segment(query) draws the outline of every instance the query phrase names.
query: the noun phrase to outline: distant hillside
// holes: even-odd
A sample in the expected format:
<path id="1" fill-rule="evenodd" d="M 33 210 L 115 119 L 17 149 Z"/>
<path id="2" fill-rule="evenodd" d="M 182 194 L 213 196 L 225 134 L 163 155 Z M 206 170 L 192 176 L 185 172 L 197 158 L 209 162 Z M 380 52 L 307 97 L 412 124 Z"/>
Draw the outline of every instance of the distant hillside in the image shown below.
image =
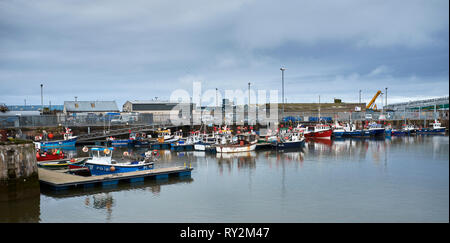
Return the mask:
<path id="1" fill-rule="evenodd" d="M 365 111 L 366 104 L 364 103 L 321 103 L 320 108 L 322 112 L 344 112 L 355 111 L 355 107 L 360 107 L 361 111 Z M 317 112 L 319 107 L 319 103 L 287 103 L 284 105 L 285 107 L 285 112 Z M 279 110 L 283 108 L 283 104 L 279 104 Z"/>

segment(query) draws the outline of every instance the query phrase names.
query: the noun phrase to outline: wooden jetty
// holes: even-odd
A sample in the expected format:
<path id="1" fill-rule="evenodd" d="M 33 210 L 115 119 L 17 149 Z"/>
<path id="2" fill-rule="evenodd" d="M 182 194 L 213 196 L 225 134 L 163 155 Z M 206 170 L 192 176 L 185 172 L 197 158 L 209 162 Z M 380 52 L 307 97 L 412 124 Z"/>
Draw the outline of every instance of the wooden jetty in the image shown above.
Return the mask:
<path id="1" fill-rule="evenodd" d="M 49 186 L 55 190 L 64 190 L 73 187 L 92 187 L 96 185 L 109 186 L 118 184 L 120 181 L 137 182 L 144 181 L 144 178 L 148 177 L 152 177 L 156 179 L 167 179 L 170 175 L 181 176 L 190 176 L 193 168 L 189 167 L 177 166 L 178 167 L 160 168 L 155 169 L 123 173 L 94 176 L 80 176 L 67 173 L 70 170 L 51 170 L 40 168 L 38 168 L 39 179 L 40 183 Z"/>

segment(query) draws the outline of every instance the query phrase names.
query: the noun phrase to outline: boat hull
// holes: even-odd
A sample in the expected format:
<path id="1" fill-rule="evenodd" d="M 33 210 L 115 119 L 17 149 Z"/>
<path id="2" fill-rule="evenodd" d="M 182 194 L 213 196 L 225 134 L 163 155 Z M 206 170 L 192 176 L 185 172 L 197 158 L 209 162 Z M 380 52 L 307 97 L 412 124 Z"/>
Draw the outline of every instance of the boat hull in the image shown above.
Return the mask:
<path id="1" fill-rule="evenodd" d="M 63 140 L 51 141 L 41 142 L 40 144 L 40 148 L 56 148 L 71 147 L 75 147 L 77 139 L 78 138 L 71 138 L 73 139 Z"/>
<path id="2" fill-rule="evenodd" d="M 150 143 L 149 141 L 139 140 L 134 140 L 133 143 L 134 146 L 137 147 L 147 147 L 151 144 Z"/>
<path id="3" fill-rule="evenodd" d="M 38 162 L 43 161 L 57 160 L 61 160 L 64 159 L 65 155 L 61 153 L 62 154 L 54 154 L 56 155 L 52 154 L 42 155 L 36 156 L 36 158 Z"/>
<path id="4" fill-rule="evenodd" d="M 373 129 L 365 130 L 364 133 L 365 136 L 384 136 L 385 134 L 385 129 L 383 128 L 379 129 Z"/>
<path id="5" fill-rule="evenodd" d="M 392 131 L 392 136 L 403 136 L 408 134 L 408 132 L 404 131 Z"/>
<path id="6" fill-rule="evenodd" d="M 273 147 L 275 147 L 277 149 L 296 148 L 302 148 L 300 147 L 304 146 L 305 142 L 303 139 L 302 141 L 288 142 L 277 142 L 273 143 Z"/>
<path id="7" fill-rule="evenodd" d="M 418 134 L 445 134 L 445 128 L 440 128 L 436 129 L 422 129 L 417 131 Z"/>
<path id="8" fill-rule="evenodd" d="M 206 151 L 210 149 L 211 148 L 211 144 L 207 143 L 202 143 L 204 142 L 200 143 L 194 144 L 194 150 L 201 151 Z"/>
<path id="9" fill-rule="evenodd" d="M 84 162 L 85 161 L 70 162 L 70 160 L 66 159 L 68 160 L 56 161 L 42 161 L 37 163 L 39 167 L 49 169 L 64 169 L 68 167 L 70 168 L 71 165 L 76 165 L 77 167 L 83 164 Z"/>
<path id="10" fill-rule="evenodd" d="M 351 131 L 345 132 L 344 136 L 347 137 L 358 137 L 363 136 L 363 132 L 359 130 L 360 131 Z"/>
<path id="11" fill-rule="evenodd" d="M 114 147 L 122 147 L 129 146 L 133 141 L 128 139 L 126 140 L 112 140 L 111 142 L 111 146 Z"/>
<path id="12" fill-rule="evenodd" d="M 332 131 L 331 129 L 329 130 L 322 131 L 318 132 L 314 132 L 306 133 L 303 135 L 307 138 L 313 138 L 326 139 L 330 139 L 332 135 Z"/>
<path id="13" fill-rule="evenodd" d="M 111 174 L 122 173 L 140 171 L 153 169 L 153 164 L 149 164 L 143 165 L 144 164 L 130 165 L 108 164 L 99 164 L 86 162 L 84 166 L 88 168 L 92 176 L 101 175 Z"/>
<path id="14" fill-rule="evenodd" d="M 345 132 L 344 131 L 340 132 L 342 131 L 333 131 L 332 135 L 334 136 L 332 137 L 341 138 L 339 137 L 344 137 L 345 136 Z"/>
<path id="15" fill-rule="evenodd" d="M 256 147 L 256 144 L 250 144 L 252 145 L 234 146 L 222 146 L 218 145 L 214 148 L 216 148 L 216 152 L 221 153 L 230 153 L 243 152 L 254 151 Z"/>

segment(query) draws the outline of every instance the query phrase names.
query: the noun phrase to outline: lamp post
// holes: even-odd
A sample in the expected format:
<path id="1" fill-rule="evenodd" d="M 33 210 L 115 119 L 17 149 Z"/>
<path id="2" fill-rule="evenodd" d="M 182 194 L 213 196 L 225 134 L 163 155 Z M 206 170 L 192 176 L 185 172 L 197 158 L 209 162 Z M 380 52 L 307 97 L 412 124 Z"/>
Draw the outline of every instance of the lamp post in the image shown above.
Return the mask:
<path id="1" fill-rule="evenodd" d="M 280 68 L 280 69 L 282 73 L 282 115 L 284 118 L 284 71 L 287 69 L 283 67 Z"/>
<path id="2" fill-rule="evenodd" d="M 248 86 L 248 104 L 250 107 L 250 87 L 251 83 L 249 81 Z"/>
<path id="3" fill-rule="evenodd" d="M 250 87 L 251 83 L 249 81 L 248 86 L 248 100 L 247 113 L 247 117 L 248 125 L 250 125 Z"/>
<path id="4" fill-rule="evenodd" d="M 43 84 L 40 84 L 41 90 L 41 109 L 43 109 Z"/>

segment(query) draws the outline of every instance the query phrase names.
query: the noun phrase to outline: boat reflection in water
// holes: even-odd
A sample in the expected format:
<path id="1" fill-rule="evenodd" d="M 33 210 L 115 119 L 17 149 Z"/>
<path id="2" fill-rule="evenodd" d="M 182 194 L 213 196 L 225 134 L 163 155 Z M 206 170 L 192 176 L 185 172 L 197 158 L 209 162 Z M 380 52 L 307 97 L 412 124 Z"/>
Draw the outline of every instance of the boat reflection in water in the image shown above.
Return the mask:
<path id="1" fill-rule="evenodd" d="M 177 184 L 188 184 L 194 181 L 191 177 L 170 177 L 166 179 L 150 180 L 146 180 L 142 182 L 124 183 L 125 184 L 119 183 L 118 185 L 105 187 L 99 186 L 87 188 L 75 188 L 68 190 L 52 190 L 45 187 L 41 188 L 41 193 L 46 196 L 59 199 L 85 196 L 84 204 L 85 206 L 100 210 L 106 210 L 106 221 L 110 220 L 116 205 L 115 204 L 114 196 L 116 193 L 121 194 L 126 191 L 134 191 L 151 192 L 154 196 L 159 197 L 165 186 Z"/>
<path id="2" fill-rule="evenodd" d="M 219 170 L 221 175 L 222 175 L 224 166 L 228 168 L 228 172 L 231 172 L 234 166 L 236 166 L 237 170 L 243 169 L 247 169 L 254 170 L 256 167 L 256 163 L 257 153 L 254 151 L 249 151 L 247 152 L 225 153 L 219 153 L 215 154 L 215 157 L 217 161 Z"/>

